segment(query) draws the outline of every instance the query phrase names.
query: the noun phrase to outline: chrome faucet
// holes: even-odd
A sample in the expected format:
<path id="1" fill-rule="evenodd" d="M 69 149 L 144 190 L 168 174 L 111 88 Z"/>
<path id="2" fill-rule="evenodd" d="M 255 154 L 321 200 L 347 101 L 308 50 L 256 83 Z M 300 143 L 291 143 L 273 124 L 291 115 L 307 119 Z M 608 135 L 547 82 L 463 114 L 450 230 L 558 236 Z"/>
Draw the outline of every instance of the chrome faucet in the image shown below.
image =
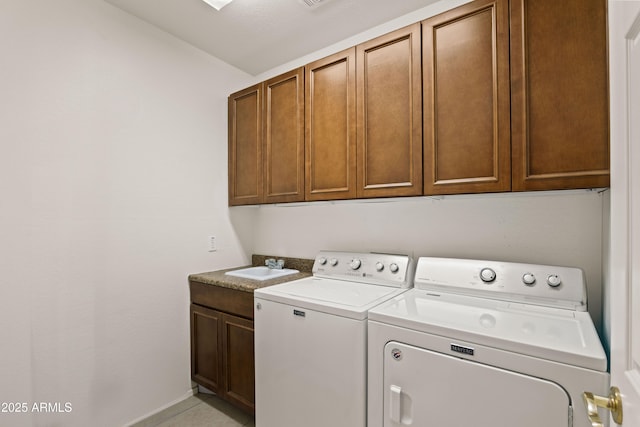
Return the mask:
<path id="1" fill-rule="evenodd" d="M 265 265 L 270 269 L 282 269 L 284 268 L 285 260 L 281 259 L 276 260 L 272 258 L 270 258 L 265 260 Z"/>

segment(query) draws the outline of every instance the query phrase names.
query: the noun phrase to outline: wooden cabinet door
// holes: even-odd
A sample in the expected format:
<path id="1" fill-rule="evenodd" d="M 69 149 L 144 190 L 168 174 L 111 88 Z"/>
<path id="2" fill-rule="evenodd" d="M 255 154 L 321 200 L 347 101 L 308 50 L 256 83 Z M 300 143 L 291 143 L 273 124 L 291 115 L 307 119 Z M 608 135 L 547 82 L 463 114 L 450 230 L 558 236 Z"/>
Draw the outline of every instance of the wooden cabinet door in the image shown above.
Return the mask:
<path id="1" fill-rule="evenodd" d="M 263 111 L 264 141 L 264 203 L 271 203 L 304 201 L 304 67 L 292 71 L 271 79 L 264 83 L 264 107 Z"/>
<path id="2" fill-rule="evenodd" d="M 221 313 L 211 309 L 193 304 L 192 303 L 190 308 L 191 338 L 191 376 L 194 381 L 217 393 L 221 392 L 220 383 L 220 374 L 222 366 L 222 361 L 219 349 L 222 340 L 219 333 L 221 325 Z"/>
<path id="3" fill-rule="evenodd" d="M 509 191 L 511 183 L 510 154 L 509 38 L 508 0 L 477 0 L 424 21 L 422 25 L 423 49 L 424 133 L 424 194 L 435 194 L 475 193 Z"/>
<path id="4" fill-rule="evenodd" d="M 263 195 L 262 138 L 262 84 L 258 84 L 229 96 L 228 105 L 228 125 L 229 151 L 228 155 L 229 175 L 229 205 L 244 205 L 261 203 Z"/>
<path id="5" fill-rule="evenodd" d="M 603 187 L 609 185 L 609 153 L 607 35 L 607 2 L 603 0 L 511 0 L 511 53 L 513 184 L 513 190 L 531 190 Z"/>
<path id="6" fill-rule="evenodd" d="M 356 47 L 357 109 L 357 197 L 409 196 L 422 194 L 422 92 L 420 23 L 398 30 L 362 44 Z"/>
<path id="7" fill-rule="evenodd" d="M 222 347 L 223 351 L 222 360 L 224 380 L 224 392 L 226 399 L 250 413 L 255 413 L 255 369 L 254 346 L 254 325 L 252 321 L 235 316 L 222 314 Z"/>
<path id="8" fill-rule="evenodd" d="M 347 50 L 309 64 L 305 66 L 305 99 L 306 103 L 305 122 L 305 197 L 307 201 L 356 198 L 356 114 L 355 47 Z"/>

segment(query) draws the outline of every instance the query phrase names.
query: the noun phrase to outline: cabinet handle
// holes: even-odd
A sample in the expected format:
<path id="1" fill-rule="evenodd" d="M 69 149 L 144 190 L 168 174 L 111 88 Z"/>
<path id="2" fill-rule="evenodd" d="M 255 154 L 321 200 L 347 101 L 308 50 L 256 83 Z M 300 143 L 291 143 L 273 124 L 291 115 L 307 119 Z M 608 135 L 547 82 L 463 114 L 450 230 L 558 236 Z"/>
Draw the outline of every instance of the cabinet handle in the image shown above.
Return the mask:
<path id="1" fill-rule="evenodd" d="M 598 396 L 590 392 L 583 392 L 583 398 L 588 414 L 589 421 L 591 422 L 592 427 L 604 427 L 598 412 L 598 407 L 604 408 L 610 411 L 613 419 L 615 423 L 621 425 L 623 420 L 622 400 L 619 389 L 613 385 L 607 397 Z"/>

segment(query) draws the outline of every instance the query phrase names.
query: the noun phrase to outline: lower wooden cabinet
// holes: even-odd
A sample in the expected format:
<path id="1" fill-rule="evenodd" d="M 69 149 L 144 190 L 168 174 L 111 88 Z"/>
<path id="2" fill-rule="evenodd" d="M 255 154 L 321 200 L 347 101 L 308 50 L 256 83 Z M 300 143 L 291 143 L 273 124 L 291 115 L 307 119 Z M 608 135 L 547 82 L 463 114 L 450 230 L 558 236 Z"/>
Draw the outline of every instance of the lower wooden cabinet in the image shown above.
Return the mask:
<path id="1" fill-rule="evenodd" d="M 221 323 L 221 313 L 211 309 L 193 304 L 191 304 L 191 374 L 192 380 L 201 385 L 216 393 L 220 393 L 220 377 L 221 365 L 219 332 Z"/>
<path id="2" fill-rule="evenodd" d="M 194 303 L 194 295 L 197 302 L 199 292 L 206 292 L 209 287 L 213 293 L 219 293 L 218 287 L 196 283 L 197 293 L 192 282 L 192 303 L 190 308 L 191 336 L 191 377 L 193 381 L 216 393 L 220 397 L 248 413 L 254 414 L 255 410 L 254 324 L 252 319 L 220 311 L 213 308 Z M 252 300 L 252 294 L 245 292 L 226 289 L 224 291 L 238 294 L 235 298 Z M 233 304 L 233 301 L 228 300 L 220 305 Z M 221 299 L 213 297 L 217 304 Z"/>
<path id="3" fill-rule="evenodd" d="M 221 373 L 223 389 L 222 394 L 225 399 L 254 414 L 255 406 L 255 370 L 254 347 L 254 325 L 253 321 L 230 315 L 222 314 L 222 344 L 220 348 L 222 355 L 222 368 Z"/>

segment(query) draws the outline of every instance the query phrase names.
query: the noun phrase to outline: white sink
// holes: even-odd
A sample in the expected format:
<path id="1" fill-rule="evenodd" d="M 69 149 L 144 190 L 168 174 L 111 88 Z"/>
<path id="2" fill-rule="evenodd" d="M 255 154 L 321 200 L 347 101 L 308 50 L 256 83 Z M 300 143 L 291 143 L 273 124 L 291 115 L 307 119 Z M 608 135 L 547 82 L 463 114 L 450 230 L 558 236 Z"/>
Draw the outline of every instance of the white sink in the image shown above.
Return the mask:
<path id="1" fill-rule="evenodd" d="M 227 275 L 261 281 L 272 279 L 289 275 L 299 273 L 299 271 L 294 269 L 270 269 L 265 266 L 257 266 L 237 270 L 229 271 L 225 273 Z"/>

